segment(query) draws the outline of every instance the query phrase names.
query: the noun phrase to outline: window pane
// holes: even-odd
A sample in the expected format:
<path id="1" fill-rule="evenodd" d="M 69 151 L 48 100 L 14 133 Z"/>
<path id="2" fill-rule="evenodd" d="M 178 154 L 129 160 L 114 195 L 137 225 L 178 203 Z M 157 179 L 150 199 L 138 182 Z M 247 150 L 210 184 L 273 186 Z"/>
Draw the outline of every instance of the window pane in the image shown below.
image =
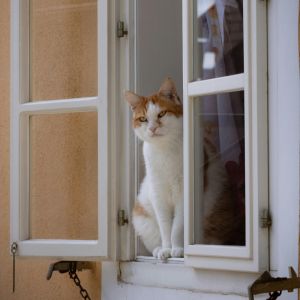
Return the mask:
<path id="1" fill-rule="evenodd" d="M 30 101 L 96 96 L 98 92 L 97 89 L 97 0 L 30 0 Z"/>
<path id="2" fill-rule="evenodd" d="M 193 68 L 193 80 L 207 79 L 242 73 L 244 72 L 243 59 L 243 0 L 194 0 L 194 25 Z"/>
<path id="3" fill-rule="evenodd" d="M 194 221 L 194 244 L 233 245 L 245 245 L 245 165 L 244 142 L 245 133 L 244 122 L 244 92 L 227 93 L 201 97 L 194 99 Z"/>
<path id="4" fill-rule="evenodd" d="M 97 224 L 98 191 L 97 186 L 97 112 L 86 112 L 84 113 L 72 113 L 56 115 L 39 115 L 30 117 L 30 230 L 32 239 L 42 238 L 47 239 L 81 239 L 94 240 L 98 239 Z"/>

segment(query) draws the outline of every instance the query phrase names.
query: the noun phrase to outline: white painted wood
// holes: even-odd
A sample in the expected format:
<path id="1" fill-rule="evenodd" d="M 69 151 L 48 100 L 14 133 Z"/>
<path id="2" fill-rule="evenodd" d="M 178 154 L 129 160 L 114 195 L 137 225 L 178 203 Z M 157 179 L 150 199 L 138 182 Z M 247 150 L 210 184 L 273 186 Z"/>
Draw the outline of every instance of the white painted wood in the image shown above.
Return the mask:
<path id="1" fill-rule="evenodd" d="M 273 223 L 271 231 L 271 266 L 273 276 L 287 276 L 287 266 L 292 265 L 297 271 L 298 257 L 298 244 L 299 228 L 298 224 L 299 206 L 299 133 L 300 110 L 299 105 L 299 79 L 297 34 L 299 5 L 297 0 L 282 1 L 278 0 L 273 0 L 269 2 L 268 50 L 269 58 L 269 121 L 270 201 Z M 174 300 L 181 299 L 193 300 L 197 299 L 232 300 L 248 300 L 246 293 L 247 286 L 252 283 L 259 274 L 197 269 L 180 265 L 156 263 L 152 259 L 151 263 L 141 262 L 121 263 L 121 268 L 116 264 L 106 262 L 102 264 L 102 292 L 101 299 L 106 300 L 124 299 L 137 300 L 170 299 Z M 297 291 L 291 293 L 283 292 L 282 299 L 297 299 Z M 251 84 L 252 80 L 245 80 L 245 88 L 246 94 L 250 93 L 248 82 Z M 253 135 L 259 135 L 260 128 L 256 126 L 252 130 Z M 253 178 L 257 180 L 264 179 L 254 177 L 259 173 L 259 169 L 254 170 Z M 262 62 L 266 57 L 260 54 L 255 58 Z M 255 193 L 259 193 L 261 188 L 267 183 L 263 182 L 257 188 Z M 255 296 L 255 299 L 266 299 L 267 295 Z M 252 214 L 257 214 L 260 208 L 256 207 Z M 259 239 L 264 239 L 264 234 L 258 239 L 254 242 L 259 244 Z M 261 27 L 254 27 L 253 30 L 260 31 Z M 266 138 L 264 131 L 259 138 Z M 268 257 L 261 256 L 260 259 L 266 259 L 267 264 Z M 184 46 L 184 52 L 189 50 Z M 188 1 L 183 1 L 184 6 Z M 259 104 L 255 109 L 260 109 Z M 249 61 L 248 67 L 252 66 Z M 245 63 L 245 74 L 247 69 Z M 256 1 L 261 3 L 266 1 Z"/>
<path id="2" fill-rule="evenodd" d="M 56 257 L 60 259 L 67 259 L 72 257 L 72 259 L 77 257 L 81 260 L 87 260 L 103 258 L 107 258 L 107 251 L 106 247 L 101 240 L 97 241 L 87 240 L 45 240 L 40 239 L 36 240 L 25 240 L 18 243 L 18 256 L 41 257 Z"/>
<path id="3" fill-rule="evenodd" d="M 188 94 L 190 97 L 195 96 L 207 95 L 228 92 L 232 92 L 236 91 L 243 90 L 245 86 L 245 81 L 244 74 L 236 74 L 238 75 L 225 76 L 227 77 L 213 78 L 213 79 L 190 82 L 188 84 Z"/>
<path id="4" fill-rule="evenodd" d="M 247 223 L 251 230 L 247 233 L 252 244 L 252 255 L 254 264 L 259 272 L 269 268 L 269 232 L 267 228 L 260 228 L 260 217 L 264 209 L 268 209 L 268 122 L 267 124 L 268 117 L 267 104 L 268 106 L 267 78 L 267 1 L 249 1 L 249 11 L 251 23 L 248 30 L 249 40 L 249 55 L 248 64 L 249 68 L 247 86 L 245 91 L 246 99 L 246 115 L 249 119 L 247 123 L 249 130 L 246 129 L 246 140 L 249 146 L 245 145 L 245 155 L 250 157 L 249 161 L 245 160 L 249 164 L 248 168 L 250 171 L 246 176 L 247 184 L 249 181 L 249 191 L 246 190 L 248 196 L 247 203 L 249 213 Z"/>
<path id="5" fill-rule="evenodd" d="M 10 93 L 11 97 L 10 110 L 11 111 L 10 118 L 10 129 L 11 133 L 10 146 L 10 175 L 12 180 L 10 180 L 10 196 L 11 200 L 10 207 L 10 237 L 11 243 L 13 242 L 15 237 L 19 236 L 19 231 L 18 222 L 15 220 L 18 219 L 19 213 L 18 189 L 15 189 L 15 186 L 19 186 L 19 178 L 18 173 L 19 165 L 19 161 L 18 148 L 14 146 L 19 144 L 19 133 L 17 119 L 18 121 L 18 115 L 15 110 L 15 107 L 18 102 L 19 96 L 19 59 L 19 29 L 18 31 L 20 25 L 19 20 L 19 1 L 11 1 L 11 47 L 11 71 L 10 76 L 11 86 Z"/>
<path id="6" fill-rule="evenodd" d="M 270 246 L 271 256 L 271 269 L 279 276 L 288 276 L 288 266 L 293 266 L 296 271 L 299 261 L 299 251 L 298 247 L 299 231 L 299 146 L 300 110 L 299 101 L 300 97 L 299 84 L 298 23 L 299 1 L 295 0 L 286 1 L 274 0 L 269 2 L 269 10 L 268 14 L 269 20 L 268 50 L 269 76 L 269 129 L 270 175 L 270 204 L 273 221 L 271 232 L 271 242 Z M 297 294 L 285 294 L 285 299 L 297 299 Z"/>
<path id="7" fill-rule="evenodd" d="M 250 256 L 249 249 L 246 248 L 248 247 L 240 246 L 224 246 L 206 245 L 199 245 L 195 244 L 197 245 L 187 245 L 185 248 L 185 253 L 189 255 L 194 255 L 209 256 L 214 256 L 234 258 L 249 258 Z"/>
<path id="8" fill-rule="evenodd" d="M 101 101 L 101 97 L 92 97 L 90 98 L 84 98 L 55 100 L 43 101 L 29 102 L 22 104 L 17 104 L 15 109 L 17 113 L 21 114 L 22 113 L 26 113 L 32 115 L 41 114 L 45 114 L 77 112 L 96 111 Z"/>
<path id="9" fill-rule="evenodd" d="M 98 0 L 97 12 L 98 26 L 98 91 L 100 100 L 98 106 L 98 186 L 98 240 L 103 248 L 99 248 L 98 255 L 106 257 L 110 255 L 110 232 L 113 228 L 109 222 L 110 220 L 110 183 L 111 185 L 110 176 L 114 176 L 110 169 L 111 156 L 110 155 L 111 147 L 110 149 L 109 126 L 109 120 L 108 120 L 110 112 L 108 103 L 115 100 L 110 98 L 108 77 L 109 71 L 109 64 L 110 60 L 108 55 L 109 51 L 109 9 L 108 0 Z"/>
<path id="10" fill-rule="evenodd" d="M 11 242 L 18 242 L 18 256 L 38 256 L 57 257 L 64 259 L 80 257 L 81 260 L 88 260 L 92 258 L 103 258 L 109 256 L 112 237 L 110 235 L 115 229 L 115 219 L 111 219 L 111 202 L 114 195 L 110 192 L 115 176 L 114 169 L 110 169 L 114 153 L 112 148 L 109 129 L 113 131 L 113 124 L 108 125 L 110 121 L 117 122 L 114 118 L 109 118 L 113 108 L 114 96 L 110 91 L 114 88 L 112 76 L 116 76 L 112 69 L 115 57 L 113 48 L 114 26 L 107 24 L 111 18 L 109 8 L 114 9 L 114 1 L 109 1 L 110 7 L 107 0 L 99 0 L 97 8 L 98 22 L 98 87 L 99 95 L 95 97 L 47 101 L 27 102 L 29 97 L 29 1 L 11 0 L 11 31 L 12 35 L 11 50 Z M 29 233 L 29 171 L 29 121 L 31 115 L 44 114 L 54 114 L 72 112 L 84 112 L 86 111 L 97 111 L 98 115 L 98 220 L 98 240 L 94 241 L 84 240 L 31 240 Z"/>
<path id="11" fill-rule="evenodd" d="M 21 63 L 19 67 L 20 73 L 20 102 L 23 103 L 29 100 L 30 86 L 29 72 L 30 68 L 30 42 L 29 38 L 30 30 L 30 0 L 20 1 L 20 46 L 22 49 L 19 54 L 21 58 Z"/>
<path id="12" fill-rule="evenodd" d="M 121 99 L 118 102 L 117 112 L 118 136 L 117 134 L 118 144 L 116 158 L 118 158 L 118 197 L 118 208 L 124 210 L 129 220 L 129 225 L 120 227 L 117 236 L 118 236 L 117 245 L 118 258 L 122 260 L 131 260 L 135 258 L 135 242 L 136 238 L 135 233 L 131 224 L 131 213 L 134 203 L 136 195 L 136 180 L 135 176 L 136 172 L 136 151 L 135 136 L 132 129 L 131 118 L 131 112 L 124 98 L 124 92 L 127 90 L 136 91 L 135 85 L 136 51 L 135 39 L 136 33 L 136 22 L 135 17 L 136 1 L 126 0 L 120 1 L 119 14 L 119 20 L 125 21 L 125 26 L 128 30 L 128 36 L 117 40 L 118 62 L 118 66 L 119 84 L 116 99 Z"/>
<path id="13" fill-rule="evenodd" d="M 119 276 L 120 276 L 119 272 L 118 263 L 114 262 L 106 262 L 106 261 L 101 263 L 101 299 L 104 300 L 125 300 L 130 299 L 132 298 L 128 298 L 127 287 L 127 286 L 120 283 L 119 280 Z"/>
<path id="14" fill-rule="evenodd" d="M 244 45 L 246 50 L 244 54 L 245 66 L 245 73 L 207 80 L 190 82 L 191 76 L 190 72 L 192 59 L 191 50 L 193 45 L 191 36 L 192 26 L 192 3 L 183 2 L 183 43 L 184 95 L 183 99 L 184 105 L 184 161 L 186 162 L 184 168 L 185 198 L 185 263 L 190 266 L 208 268 L 226 269 L 230 270 L 257 271 L 268 266 L 267 252 L 268 230 L 260 230 L 260 222 L 259 218 L 262 208 L 267 208 L 268 199 L 267 176 L 268 172 L 267 157 L 267 127 L 266 58 L 266 2 L 250 1 L 244 0 Z M 245 99 L 245 174 L 246 189 L 245 193 L 246 225 L 246 245 L 242 247 L 230 247 L 207 245 L 192 245 L 194 232 L 193 211 L 194 204 L 193 183 L 194 150 L 193 131 L 194 124 L 193 117 L 193 96 L 213 94 L 236 91 L 244 89 Z"/>
<path id="15" fill-rule="evenodd" d="M 193 125 L 193 119 L 192 102 L 188 97 L 188 83 L 192 75 L 192 68 L 190 58 L 192 55 L 192 50 L 190 46 L 193 40 L 191 22 L 188 21 L 191 14 L 191 6 L 189 5 L 189 1 L 182 1 L 182 30 L 183 34 L 182 38 L 183 56 L 183 129 L 184 169 L 184 199 L 193 199 L 194 182 L 193 178 L 194 170 L 194 166 L 190 158 L 195 156 L 193 154 L 194 149 L 193 138 L 192 136 L 193 132 L 191 129 Z M 184 243 L 185 247 L 191 244 L 193 237 L 192 231 L 189 229 L 193 227 L 194 222 L 190 208 L 192 202 L 188 201 L 184 201 Z"/>

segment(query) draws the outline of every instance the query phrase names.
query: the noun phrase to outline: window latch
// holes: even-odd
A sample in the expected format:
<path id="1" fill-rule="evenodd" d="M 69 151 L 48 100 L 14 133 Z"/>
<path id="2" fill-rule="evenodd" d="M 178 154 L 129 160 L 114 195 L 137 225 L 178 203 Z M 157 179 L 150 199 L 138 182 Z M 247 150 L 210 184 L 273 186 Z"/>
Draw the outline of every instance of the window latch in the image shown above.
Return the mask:
<path id="1" fill-rule="evenodd" d="M 270 298 L 267 299 L 274 300 L 281 295 L 282 291 L 286 290 L 291 293 L 295 289 L 300 289 L 300 278 L 296 274 L 295 270 L 291 267 L 289 267 L 290 278 L 282 277 L 278 277 L 276 278 L 272 277 L 268 271 L 266 271 L 256 280 L 255 280 L 253 284 L 249 286 L 248 291 L 249 300 L 254 300 L 254 295 L 258 294 L 269 293 Z"/>

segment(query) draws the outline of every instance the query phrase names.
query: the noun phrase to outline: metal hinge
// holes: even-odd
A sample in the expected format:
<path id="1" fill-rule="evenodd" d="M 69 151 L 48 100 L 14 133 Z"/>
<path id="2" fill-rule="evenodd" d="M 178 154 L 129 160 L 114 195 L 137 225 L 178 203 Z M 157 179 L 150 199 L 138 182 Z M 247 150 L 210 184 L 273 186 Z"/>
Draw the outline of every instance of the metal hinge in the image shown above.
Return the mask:
<path id="1" fill-rule="evenodd" d="M 269 210 L 267 209 L 263 209 L 260 217 L 260 227 L 263 228 L 270 228 L 272 225 L 272 219 L 269 213 Z"/>
<path id="2" fill-rule="evenodd" d="M 125 214 L 125 210 L 119 210 L 118 213 L 118 225 L 120 226 L 124 226 L 124 225 L 129 223 L 128 219 Z"/>
<path id="3" fill-rule="evenodd" d="M 117 37 L 120 38 L 121 38 L 128 35 L 128 30 L 125 29 L 125 26 L 123 21 L 118 21 L 117 24 Z"/>

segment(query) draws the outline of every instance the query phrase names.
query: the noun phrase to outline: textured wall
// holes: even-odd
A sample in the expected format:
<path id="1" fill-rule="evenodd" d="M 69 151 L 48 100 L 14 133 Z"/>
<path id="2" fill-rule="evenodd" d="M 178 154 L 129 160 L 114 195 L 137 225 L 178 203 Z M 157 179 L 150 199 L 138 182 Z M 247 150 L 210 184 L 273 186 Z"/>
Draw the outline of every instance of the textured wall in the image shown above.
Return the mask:
<path id="1" fill-rule="evenodd" d="M 9 253 L 9 145 L 10 138 L 9 131 L 9 82 L 10 26 L 10 0 L 1 0 L 0 5 L 0 123 L 0 226 L 1 230 L 0 237 L 0 299 L 20 299 L 24 300 L 41 299 L 81 299 L 78 288 L 73 283 L 66 274 L 55 273 L 50 281 L 45 280 L 50 260 L 42 259 L 27 259 L 17 258 L 16 267 L 16 292 L 12 295 L 12 259 Z M 66 143 L 64 153 L 69 153 L 65 162 L 69 168 L 62 168 L 57 170 L 62 178 L 67 177 L 71 169 L 74 183 L 78 183 L 78 179 L 86 174 L 93 178 L 95 174 L 95 167 L 91 163 L 91 159 L 98 161 L 95 152 L 95 117 L 88 118 L 74 115 L 60 120 L 59 128 L 63 128 L 63 133 L 68 132 L 78 140 L 74 142 Z M 100 299 L 100 269 L 99 264 L 94 264 L 94 270 L 78 273 L 82 283 L 87 289 L 93 299 Z M 95 235 L 93 224 L 95 220 L 95 214 L 85 226 L 85 215 L 81 220 L 81 227 L 77 225 L 76 218 L 61 219 L 61 223 L 64 227 L 64 234 L 72 236 L 74 228 L 81 228 L 79 235 L 83 235 L 87 238 Z M 36 141 L 35 152 L 41 154 L 46 144 L 51 146 L 48 133 L 51 132 L 54 139 L 56 131 L 51 129 L 49 122 L 44 119 L 40 121 L 35 121 L 44 136 L 40 135 L 33 125 L 32 129 L 35 133 Z M 65 97 L 80 95 L 81 91 L 87 95 L 96 93 L 92 79 L 95 74 L 93 62 L 88 65 L 93 69 L 88 75 L 82 74 L 81 80 L 86 78 L 89 93 L 82 90 L 77 90 L 77 82 L 70 84 L 61 84 L 59 88 L 61 93 L 66 89 Z M 60 82 L 67 77 L 69 81 L 73 81 L 70 72 L 78 76 L 76 71 L 81 69 L 78 64 L 84 64 L 83 70 L 86 70 L 86 58 L 83 54 L 84 59 L 81 63 L 77 56 L 76 70 L 67 65 L 74 63 L 66 60 L 65 68 L 71 71 L 62 71 L 65 65 L 60 65 L 59 69 L 54 69 L 49 78 L 53 76 Z M 36 82 L 40 79 L 38 84 L 40 88 L 35 92 L 37 98 L 48 85 L 47 78 L 37 75 L 33 75 Z M 91 210 L 95 193 L 96 193 L 94 183 L 89 183 L 91 194 L 86 197 L 93 200 L 86 199 L 87 209 Z M 82 198 L 83 188 L 81 188 L 80 196 L 73 198 L 73 211 L 82 206 Z M 65 27 L 78 25 L 80 18 L 70 17 Z M 79 162 L 84 155 L 93 157 L 86 162 L 84 168 Z M 92 1 L 67 1 L 74 5 L 79 4 L 86 8 L 86 2 Z M 47 218 L 54 215 L 55 204 L 51 207 L 48 202 L 49 208 Z M 36 229 L 40 228 L 44 225 L 38 223 L 42 220 L 34 219 Z M 45 169 L 49 170 L 53 169 L 53 165 L 46 161 Z M 52 151 L 59 149 L 60 140 L 53 146 Z M 65 192 L 67 194 L 74 185 L 66 185 Z M 78 146 L 82 141 L 87 145 L 83 150 Z M 39 1 L 40 5 L 48 5 L 47 1 Z M 44 160 L 36 159 L 36 167 Z M 44 62 L 50 57 L 44 52 Z M 89 132 L 88 136 L 83 135 L 84 128 Z M 57 92 L 59 87 L 53 85 L 52 89 Z M 62 5 L 64 1 L 56 1 L 56 4 Z M 54 191 L 49 189 L 49 199 Z M 76 30 L 75 35 L 84 33 Z M 59 26 L 63 26 L 64 22 L 60 20 Z M 83 81 L 80 86 L 84 89 L 85 85 Z M 74 126 L 78 126 L 78 130 L 74 130 Z M 47 43 L 47 38 L 42 42 Z M 59 80 L 59 75 L 64 78 Z M 77 158 L 72 154 L 77 153 Z M 38 184 L 34 187 L 38 190 Z M 42 230 L 39 234 L 45 234 Z M 68 92 L 71 88 L 72 93 Z M 59 187 L 62 192 L 64 189 Z M 61 214 L 65 213 L 62 209 Z"/>
<path id="2" fill-rule="evenodd" d="M 32 100 L 66 98 L 95 96 L 97 92 L 97 0 L 31 0 L 31 5 L 30 9 L 31 17 L 31 52 L 31 74 L 30 95 Z"/>
<path id="3" fill-rule="evenodd" d="M 31 220 L 31 238 L 50 238 L 97 239 L 97 117 L 96 112 L 81 113 L 43 116 L 35 116 L 31 118 L 30 128 L 31 146 L 31 178 L 30 182 Z M 97 0 L 31 0 L 30 53 L 30 97 L 32 101 L 93 96 L 97 95 Z"/>
<path id="4" fill-rule="evenodd" d="M 85 112 L 83 113 L 73 113 L 54 115 L 31 116 L 30 125 L 31 163 L 30 190 L 30 212 L 31 238 L 76 239 L 97 239 L 97 158 L 97 112 Z"/>

